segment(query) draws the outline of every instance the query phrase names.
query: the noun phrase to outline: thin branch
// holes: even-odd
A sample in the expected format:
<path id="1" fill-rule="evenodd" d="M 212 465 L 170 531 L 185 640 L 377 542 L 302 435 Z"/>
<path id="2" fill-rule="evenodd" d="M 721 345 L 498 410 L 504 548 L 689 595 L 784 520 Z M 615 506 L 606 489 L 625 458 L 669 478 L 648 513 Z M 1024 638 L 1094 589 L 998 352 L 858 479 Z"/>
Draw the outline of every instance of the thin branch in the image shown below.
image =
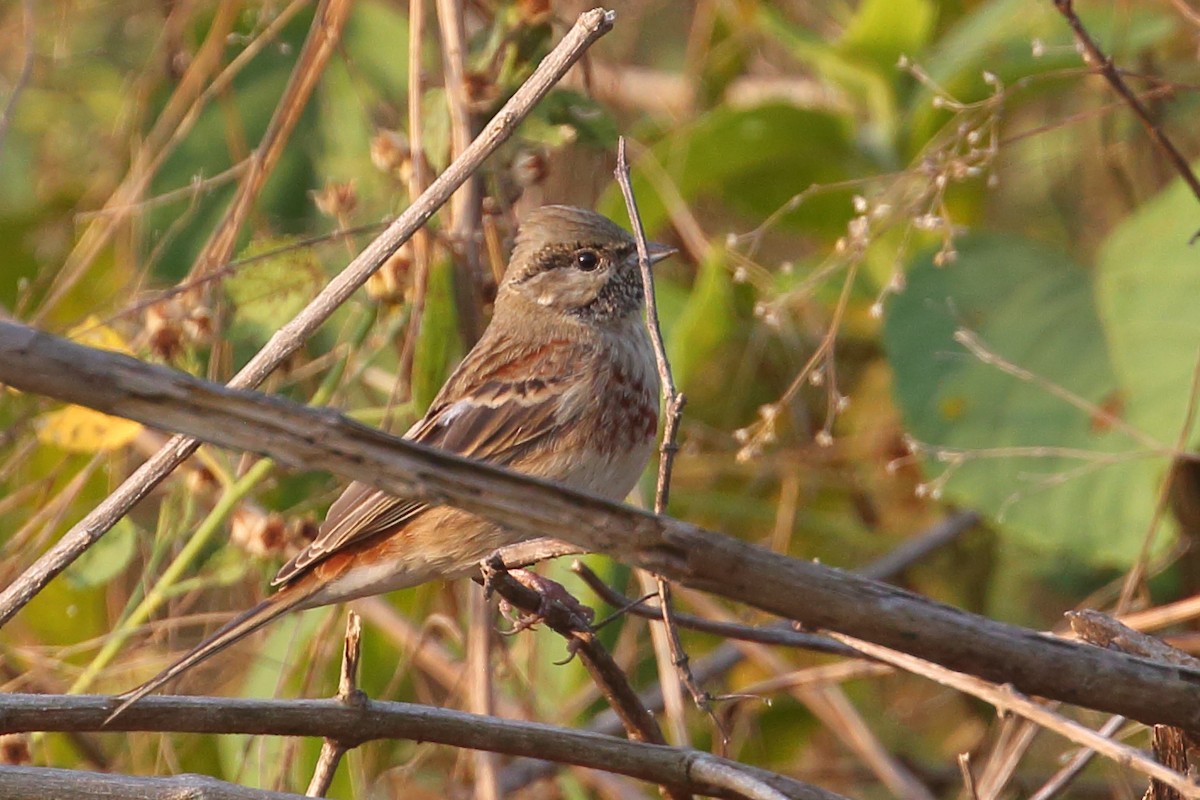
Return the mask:
<path id="1" fill-rule="evenodd" d="M 424 194 L 407 209 L 291 321 L 273 335 L 271 339 L 228 384 L 232 387 L 251 388 L 257 385 L 301 347 L 308 337 L 354 293 L 376 269 L 419 229 L 480 164 L 506 140 L 534 106 L 538 103 L 592 44 L 611 29 L 616 15 L 601 8 L 582 14 L 574 26 L 473 142 L 430 186 Z M 11 584 L 0 593 L 0 627 L 7 623 L 30 599 L 114 525 L 198 447 L 199 441 L 185 436 L 175 436 Z"/>
<path id="2" fill-rule="evenodd" d="M 360 705 L 365 698 L 357 686 L 357 675 L 361 654 L 361 619 L 357 613 L 351 610 L 348 614 L 343 647 L 343 655 L 337 695 L 337 700 L 351 706 Z M 310 797 L 324 797 L 332 781 L 338 765 L 349 746 L 336 738 L 326 737 L 323 742 L 314 773 L 305 794 Z"/>
<path id="3" fill-rule="evenodd" d="M 1052 800 L 1068 787 L 1096 755 L 1096 750 L 1085 747 L 1076 752 L 1067 763 L 1054 774 L 1046 783 L 1030 796 L 1028 800 Z M 1107 738 L 1114 737 L 1125 722 L 1125 717 L 1118 715 L 1110 718 L 1097 732 L 1100 736 Z"/>
<path id="4" fill-rule="evenodd" d="M 568 641 L 568 658 L 577 656 L 621 722 L 631 739 L 657 744 L 666 743 L 658 723 L 642 704 L 623 671 L 595 636 L 583 607 L 577 604 L 573 607 L 567 603 L 576 601 L 568 596 L 566 603 L 559 599 L 552 599 L 518 582 L 510 575 L 498 556 L 493 556 L 484 565 L 484 584 L 490 590 L 494 589 L 513 605 L 534 616 Z M 687 789 L 675 784 L 662 787 L 667 797 L 677 800 L 691 800 Z"/>
<path id="5" fill-rule="evenodd" d="M 793 647 L 861 659 L 861 654 L 825 636 L 796 632 L 789 624 L 779 625 L 754 626 L 723 622 L 676 612 L 673 616 L 675 623 L 682 627 L 724 637 L 762 644 Z M 662 612 L 660 606 L 647 604 L 646 598 L 635 600 L 624 596 L 608 585 L 585 564 L 576 560 L 569 569 L 576 574 L 606 603 L 624 612 L 648 619 L 662 621 Z"/>
<path id="6" fill-rule="evenodd" d="M 408 180 L 409 201 L 423 195 L 427 186 L 427 163 L 424 146 L 422 111 L 423 91 L 422 58 L 426 10 L 426 0 L 409 0 L 408 77 L 407 103 L 410 158 L 410 172 Z M 413 255 L 412 298 L 409 308 L 409 318 L 401 350 L 398 381 L 402 381 L 405 393 L 411 396 L 413 357 L 423 318 L 432 248 L 429 235 L 421 229 L 412 237 Z"/>
<path id="7" fill-rule="evenodd" d="M 0 151 L 2 151 L 5 139 L 20 96 L 31 78 L 35 54 L 34 47 L 34 0 L 22 0 L 21 9 L 23 31 L 22 42 L 23 54 L 20 70 L 10 92 L 9 97 L 0 115 Z"/>
<path id="8" fill-rule="evenodd" d="M 329 60 L 336 48 L 352 5 L 351 0 L 322 0 L 318 4 L 312 23 L 289 79 L 260 140 L 249 157 L 249 167 L 229 205 L 228 210 L 198 256 L 187 276 L 191 279 L 218 268 L 232 257 L 238 235 L 252 207 L 278 162 Z"/>
<path id="9" fill-rule="evenodd" d="M 644 228 L 633 192 L 627 155 L 625 137 L 618 140 L 616 178 L 622 193 L 635 237 L 645 299 L 645 318 L 655 356 L 664 404 L 665 419 L 661 445 L 654 506 L 654 514 L 664 514 L 669 500 L 670 484 L 675 455 L 678 451 L 677 434 L 686 397 L 676 389 L 659 322 L 653 277 Z M 673 664 L 696 705 L 707 713 L 720 730 L 721 726 L 711 709 L 711 697 L 699 687 L 690 670 L 687 656 L 672 618 L 670 586 L 666 579 L 655 573 L 664 627 L 663 632 Z M 681 720 L 676 720 L 677 735 L 686 735 Z M 674 684 L 664 682 L 664 689 L 674 688 Z M 721 729 L 722 739 L 726 733 Z"/>
<path id="10" fill-rule="evenodd" d="M 1084 60 L 1099 71 L 1116 92 L 1129 106 L 1151 139 L 1162 152 L 1200 201 L 1200 182 L 1185 158 L 1124 81 L 1119 71 L 1091 36 L 1074 10 L 1073 0 L 1054 0 L 1054 5 L 1070 25 L 1077 42 L 1083 50 Z"/>
<path id="11" fill-rule="evenodd" d="M 834 634 L 835 638 L 878 659 L 984 700 L 1003 712 L 1014 713 L 1133 769 L 1174 788 L 1187 798 L 1200 798 L 1200 784 L 1155 762 L 1136 749 L 1116 742 L 1083 725 L 1063 717 L 1018 692 L 1010 685 L 998 685 L 956 672 L 912 656 L 839 634 Z"/>
<path id="12" fill-rule="evenodd" d="M 392 494 L 435 505 L 447 504 L 532 535 L 554 536 L 699 589 L 737 600 L 812 628 L 838 631 L 904 651 L 989 680 L 1011 683 L 1024 692 L 1140 719 L 1200 731 L 1200 671 L 1164 665 L 1063 640 L 979 616 L 822 565 L 791 558 L 698 527 L 400 439 L 356 423 L 330 410 L 305 408 L 286 400 L 228 388 L 116 353 L 90 348 L 13 323 L 0 322 L 0 382 L 166 429 L 184 432 L 221 446 L 267 454 L 290 466 L 319 464 L 342 477 L 363 481 Z"/>
<path id="13" fill-rule="evenodd" d="M 483 330 L 478 237 L 482 227 L 482 181 L 478 175 L 472 175 L 455 193 L 451 199 L 450 243 L 454 252 L 455 298 L 460 334 L 468 347 L 478 339 Z M 466 39 L 463 3 L 458 0 L 434 0 L 441 34 L 446 94 L 450 120 L 450 136 L 453 156 L 463 152 L 473 138 L 475 122 L 471 113 L 466 83 Z"/>
<path id="14" fill-rule="evenodd" d="M 743 773 L 796 800 L 834 800 L 840 796 L 787 777 L 694 750 L 640 742 L 537 723 L 482 716 L 454 710 L 405 703 L 368 701 L 354 707 L 335 700 L 256 700 L 203 697 L 154 696 L 143 699 L 105 728 L 104 719 L 112 712 L 113 698 L 88 695 L 34 695 L 8 694 L 0 698 L 0 732 L 45 731 L 161 732 L 329 737 L 353 746 L 380 739 L 428 742 L 519 756 L 529 756 L 620 774 L 659 784 L 683 786 L 698 794 L 738 798 L 737 794 L 692 773 L 696 761 L 709 760 Z"/>

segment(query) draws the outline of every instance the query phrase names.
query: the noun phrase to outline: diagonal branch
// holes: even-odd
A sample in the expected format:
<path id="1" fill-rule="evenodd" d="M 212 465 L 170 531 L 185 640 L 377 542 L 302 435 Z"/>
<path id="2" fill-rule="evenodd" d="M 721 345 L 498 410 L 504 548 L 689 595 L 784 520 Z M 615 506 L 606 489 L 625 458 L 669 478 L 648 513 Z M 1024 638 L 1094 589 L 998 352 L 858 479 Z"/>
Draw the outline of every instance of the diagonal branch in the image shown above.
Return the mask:
<path id="1" fill-rule="evenodd" d="M 321 465 L 336 473 L 421 502 L 451 505 L 534 535 L 554 536 L 691 586 L 746 603 L 811 627 L 833 630 L 912 654 L 955 670 L 1013 686 L 1022 692 L 1120 714 L 1148 723 L 1172 724 L 1190 731 L 1200 730 L 1200 670 L 1110 652 L 974 615 L 895 588 L 817 564 L 797 560 L 681 522 L 402 440 L 356 423 L 330 410 L 308 409 L 291 402 L 218 385 L 116 353 L 95 350 L 14 323 L 0 322 L 0 380 L 17 389 L 42 394 L 206 439 L 218 445 L 267 454 L 289 465 Z"/>

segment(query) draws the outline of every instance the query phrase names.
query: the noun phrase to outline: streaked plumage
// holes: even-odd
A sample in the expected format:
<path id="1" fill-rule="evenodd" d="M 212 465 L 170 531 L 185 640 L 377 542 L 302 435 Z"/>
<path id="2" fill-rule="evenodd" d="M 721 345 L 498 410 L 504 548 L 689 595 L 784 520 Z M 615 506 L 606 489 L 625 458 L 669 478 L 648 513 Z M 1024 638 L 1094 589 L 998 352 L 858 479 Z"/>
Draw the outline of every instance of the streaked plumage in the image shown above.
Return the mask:
<path id="1" fill-rule="evenodd" d="M 407 432 L 406 438 L 620 500 L 631 490 L 649 458 L 656 434 L 659 383 L 649 339 L 641 317 L 643 291 L 633 238 L 609 220 L 588 210 L 548 205 L 531 213 L 519 232 L 510 264 L 498 291 L 493 319 L 481 338 L 444 385 L 425 416 Z M 392 496 L 356 481 L 332 505 L 316 539 L 276 574 L 277 593 L 236 618 L 150 681 L 123 696 L 115 714 L 172 678 L 288 611 L 323 605 L 466 574 L 495 549 L 529 537 L 519 531 L 505 530 L 451 507 L 432 507 Z M 673 251 L 657 246 L 651 257 L 656 261 Z"/>

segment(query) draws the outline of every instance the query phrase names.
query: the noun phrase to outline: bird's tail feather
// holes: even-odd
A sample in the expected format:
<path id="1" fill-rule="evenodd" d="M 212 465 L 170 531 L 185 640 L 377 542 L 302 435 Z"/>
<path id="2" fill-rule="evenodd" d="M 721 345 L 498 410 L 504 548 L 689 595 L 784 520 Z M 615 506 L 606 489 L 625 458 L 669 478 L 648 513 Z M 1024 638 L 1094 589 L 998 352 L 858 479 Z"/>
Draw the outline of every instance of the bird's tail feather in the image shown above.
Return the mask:
<path id="1" fill-rule="evenodd" d="M 213 634 L 150 680 L 135 688 L 116 697 L 119 703 L 105 721 L 106 725 L 134 703 L 179 675 L 233 644 L 284 614 L 300 608 L 317 593 L 320 587 L 309 588 L 293 584 L 235 617 Z"/>

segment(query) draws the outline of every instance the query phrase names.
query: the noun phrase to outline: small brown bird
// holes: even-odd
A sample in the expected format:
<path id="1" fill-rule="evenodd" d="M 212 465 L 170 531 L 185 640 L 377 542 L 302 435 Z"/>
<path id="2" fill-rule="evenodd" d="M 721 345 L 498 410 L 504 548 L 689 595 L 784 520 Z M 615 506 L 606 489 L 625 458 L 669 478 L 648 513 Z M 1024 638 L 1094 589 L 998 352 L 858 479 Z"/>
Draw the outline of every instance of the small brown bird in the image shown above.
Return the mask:
<path id="1" fill-rule="evenodd" d="M 492 319 L 484 334 L 441 389 L 425 416 L 405 434 L 409 439 L 620 501 L 632 489 L 648 461 L 656 437 L 659 384 L 652 347 L 641 316 L 644 294 L 634 238 L 607 218 L 584 209 L 548 205 L 531 212 L 517 234 L 514 251 L 498 291 Z M 123 695 L 110 720 L 141 697 L 285 613 L 468 574 L 495 549 L 529 537 L 449 507 L 433 507 L 398 498 L 356 481 L 333 503 L 315 541 L 282 568 L 272 582 L 280 591 L 238 616 L 147 683 Z M 671 247 L 650 245 L 653 263 L 675 252 Z"/>

